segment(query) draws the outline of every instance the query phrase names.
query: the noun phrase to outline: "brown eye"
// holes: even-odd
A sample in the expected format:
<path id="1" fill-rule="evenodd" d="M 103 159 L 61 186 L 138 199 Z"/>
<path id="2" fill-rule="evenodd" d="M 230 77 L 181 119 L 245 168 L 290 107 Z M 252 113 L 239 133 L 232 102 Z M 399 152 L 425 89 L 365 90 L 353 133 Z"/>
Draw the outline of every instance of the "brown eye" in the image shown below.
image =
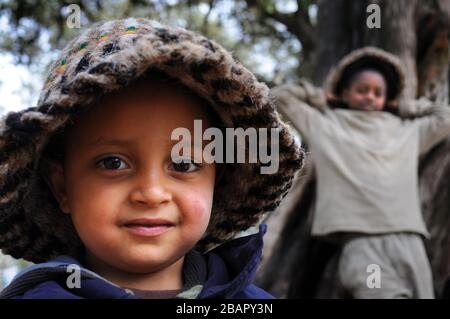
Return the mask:
<path id="1" fill-rule="evenodd" d="M 110 156 L 100 160 L 98 163 L 101 167 L 110 170 L 115 170 L 127 168 L 127 167 L 124 161 L 118 157 L 114 156 Z M 120 164 L 125 164 L 126 167 L 124 167 Z"/>
<path id="2" fill-rule="evenodd" d="M 194 163 L 192 159 L 183 159 L 178 163 L 172 162 L 171 167 L 172 170 L 179 172 L 188 173 L 196 171 L 201 166 L 198 164 Z"/>

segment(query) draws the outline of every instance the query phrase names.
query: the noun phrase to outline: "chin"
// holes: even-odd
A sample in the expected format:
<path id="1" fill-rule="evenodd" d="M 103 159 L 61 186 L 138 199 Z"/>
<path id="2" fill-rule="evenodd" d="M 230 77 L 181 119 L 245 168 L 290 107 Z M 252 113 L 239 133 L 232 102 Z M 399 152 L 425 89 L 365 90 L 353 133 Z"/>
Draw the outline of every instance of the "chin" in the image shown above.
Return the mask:
<path id="1" fill-rule="evenodd" d="M 354 108 L 360 110 L 365 111 L 380 111 L 383 109 L 379 109 L 374 107 L 368 107 L 363 106 L 359 107 Z"/>
<path id="2" fill-rule="evenodd" d="M 139 273 L 143 274 L 146 273 L 157 272 L 167 267 L 167 263 L 169 263 L 165 260 L 145 259 L 135 259 L 133 260 L 129 260 L 125 263 L 122 266 L 124 271 L 135 273 Z"/>

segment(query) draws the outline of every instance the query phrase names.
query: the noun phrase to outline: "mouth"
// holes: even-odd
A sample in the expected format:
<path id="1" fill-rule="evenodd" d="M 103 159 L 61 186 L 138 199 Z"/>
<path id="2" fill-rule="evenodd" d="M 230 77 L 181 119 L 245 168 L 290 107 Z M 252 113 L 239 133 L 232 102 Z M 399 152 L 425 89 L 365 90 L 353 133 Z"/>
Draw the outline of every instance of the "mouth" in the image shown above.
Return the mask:
<path id="1" fill-rule="evenodd" d="M 158 236 L 163 234 L 175 227 L 175 223 L 162 219 L 139 218 L 141 219 L 135 219 L 124 222 L 122 225 L 123 228 L 132 234 L 137 236 L 152 237 Z"/>
<path id="2" fill-rule="evenodd" d="M 368 110 L 375 110 L 376 108 L 376 106 L 371 104 L 363 104 L 362 106 L 361 104 L 361 109 Z"/>

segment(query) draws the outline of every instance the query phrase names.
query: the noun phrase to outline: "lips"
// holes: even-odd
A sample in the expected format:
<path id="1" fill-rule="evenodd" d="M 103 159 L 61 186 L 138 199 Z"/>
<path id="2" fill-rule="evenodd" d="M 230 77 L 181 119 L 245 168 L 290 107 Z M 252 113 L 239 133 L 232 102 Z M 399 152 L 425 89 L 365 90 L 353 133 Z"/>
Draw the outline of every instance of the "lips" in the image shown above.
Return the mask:
<path id="1" fill-rule="evenodd" d="M 365 103 L 361 104 L 361 108 L 370 110 L 378 108 L 376 106 L 376 105 L 370 102 Z"/>
<path id="2" fill-rule="evenodd" d="M 142 218 L 138 219 L 135 219 L 127 221 L 122 224 L 122 227 L 132 234 L 139 236 L 152 237 L 161 235 L 167 232 L 172 229 L 175 225 L 174 223 L 167 220 L 161 219 L 157 219 Z"/>

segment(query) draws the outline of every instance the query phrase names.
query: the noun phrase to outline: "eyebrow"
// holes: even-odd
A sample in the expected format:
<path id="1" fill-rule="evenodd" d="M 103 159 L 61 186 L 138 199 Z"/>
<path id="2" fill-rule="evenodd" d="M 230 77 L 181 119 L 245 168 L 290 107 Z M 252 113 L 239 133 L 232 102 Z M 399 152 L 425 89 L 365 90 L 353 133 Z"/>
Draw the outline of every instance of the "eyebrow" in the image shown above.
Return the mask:
<path id="1" fill-rule="evenodd" d="M 90 146 L 107 145 L 116 145 L 123 146 L 133 143 L 133 139 L 128 140 L 118 139 L 109 139 L 102 137 L 100 137 L 89 144 Z"/>

